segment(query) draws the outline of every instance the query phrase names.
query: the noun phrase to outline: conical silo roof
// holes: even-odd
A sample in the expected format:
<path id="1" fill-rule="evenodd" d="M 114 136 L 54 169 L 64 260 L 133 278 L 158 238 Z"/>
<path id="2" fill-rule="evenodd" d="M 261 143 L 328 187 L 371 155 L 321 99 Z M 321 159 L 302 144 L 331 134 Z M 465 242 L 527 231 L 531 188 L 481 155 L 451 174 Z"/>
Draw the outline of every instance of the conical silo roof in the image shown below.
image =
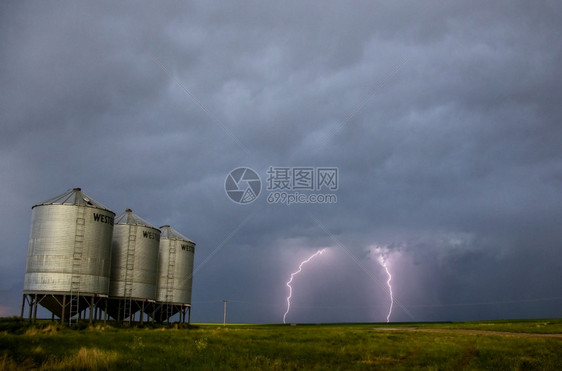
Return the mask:
<path id="1" fill-rule="evenodd" d="M 37 206 L 48 205 L 66 205 L 89 206 L 94 207 L 108 211 L 114 214 L 114 212 L 105 206 L 98 202 L 94 200 L 81 191 L 81 188 L 73 188 L 60 195 L 33 206 L 32 208 Z"/>
<path id="2" fill-rule="evenodd" d="M 160 227 L 161 233 L 161 238 L 165 239 L 176 240 L 181 240 L 189 242 L 194 244 L 195 246 L 195 243 L 188 238 L 178 232 L 168 225 L 165 225 Z"/>
<path id="3" fill-rule="evenodd" d="M 154 226 L 134 213 L 131 209 L 126 209 L 126 211 L 119 215 L 115 217 L 114 224 L 125 224 L 132 225 L 143 226 L 155 229 L 159 229 Z"/>

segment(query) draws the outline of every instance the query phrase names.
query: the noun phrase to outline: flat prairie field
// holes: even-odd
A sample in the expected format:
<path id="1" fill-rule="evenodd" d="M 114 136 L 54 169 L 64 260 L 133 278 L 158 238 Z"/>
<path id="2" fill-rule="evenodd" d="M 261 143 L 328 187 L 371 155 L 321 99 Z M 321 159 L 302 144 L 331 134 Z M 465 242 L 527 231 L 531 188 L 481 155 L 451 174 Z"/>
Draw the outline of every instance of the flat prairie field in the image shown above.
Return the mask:
<path id="1" fill-rule="evenodd" d="M 301 324 L 284 325 L 272 324 L 204 324 L 141 327 L 118 325 L 114 323 L 79 324 L 74 328 L 66 328 L 52 322 L 41 320 L 33 324 L 18 318 L 2 318 L 0 322 L 0 370 L 114 370 L 118 369 L 153 370 L 247 370 L 280 370 L 415 369 L 448 370 L 471 369 L 557 370 L 562 366 L 562 319 L 481 321 L 477 322 Z"/>

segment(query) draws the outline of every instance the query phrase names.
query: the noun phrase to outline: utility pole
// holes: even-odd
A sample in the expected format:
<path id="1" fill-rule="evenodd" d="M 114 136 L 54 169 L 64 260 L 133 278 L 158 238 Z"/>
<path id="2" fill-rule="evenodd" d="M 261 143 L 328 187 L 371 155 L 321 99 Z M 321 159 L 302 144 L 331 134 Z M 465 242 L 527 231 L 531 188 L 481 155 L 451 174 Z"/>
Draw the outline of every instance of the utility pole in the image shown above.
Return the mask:
<path id="1" fill-rule="evenodd" d="M 224 306 L 223 324 L 224 327 L 226 325 L 226 321 L 227 305 L 227 300 L 223 300 Z"/>

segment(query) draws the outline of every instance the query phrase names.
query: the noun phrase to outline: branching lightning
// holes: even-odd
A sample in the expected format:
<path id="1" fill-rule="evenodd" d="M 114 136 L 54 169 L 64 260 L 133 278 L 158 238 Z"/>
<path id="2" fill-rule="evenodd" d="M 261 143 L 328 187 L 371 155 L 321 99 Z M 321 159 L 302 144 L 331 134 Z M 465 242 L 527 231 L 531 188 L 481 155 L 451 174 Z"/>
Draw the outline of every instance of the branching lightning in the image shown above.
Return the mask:
<path id="1" fill-rule="evenodd" d="M 383 256 L 384 255 L 380 255 L 378 261 L 380 265 L 384 268 L 388 276 L 387 284 L 389 289 L 390 301 L 390 306 L 386 322 L 388 323 L 390 320 L 390 315 L 391 317 L 394 301 L 391 283 L 392 276 L 388 269 L 387 265 Z"/>
<path id="2" fill-rule="evenodd" d="M 307 259 L 301 262 L 297 271 L 291 274 L 289 281 L 286 284 L 289 289 L 289 294 L 287 298 L 287 309 L 283 317 L 283 322 L 285 325 L 286 321 L 286 317 L 290 309 L 292 293 L 292 288 L 291 284 L 293 280 L 294 276 L 301 272 L 302 270 L 303 265 L 307 263 L 317 256 L 322 254 L 327 249 L 323 249 L 319 250 Z"/>

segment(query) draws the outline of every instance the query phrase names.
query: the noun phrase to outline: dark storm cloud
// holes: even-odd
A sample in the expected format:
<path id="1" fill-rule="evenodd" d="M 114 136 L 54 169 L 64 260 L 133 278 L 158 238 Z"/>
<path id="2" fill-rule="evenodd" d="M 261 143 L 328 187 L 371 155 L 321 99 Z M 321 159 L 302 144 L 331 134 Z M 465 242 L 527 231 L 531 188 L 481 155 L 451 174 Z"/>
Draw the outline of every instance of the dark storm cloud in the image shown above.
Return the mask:
<path id="1" fill-rule="evenodd" d="M 461 319 L 528 316 L 556 316 L 560 311 L 560 239 L 562 170 L 561 89 L 560 5 L 553 2 L 447 3 L 436 2 L 391 4 L 364 2 L 247 3 L 228 5 L 208 2 L 183 5 L 137 3 L 125 5 L 29 2 L 3 4 L 0 28 L 1 196 L 6 201 L 2 221 L 5 240 L 1 274 L 4 312 L 16 313 L 25 267 L 31 206 L 79 185 L 86 193 L 119 213 L 128 207 L 155 225 L 170 224 L 197 242 L 196 265 L 204 263 L 194 277 L 194 320 L 220 320 L 222 298 L 231 299 L 233 321 L 280 321 L 283 310 L 286 280 L 301 258 L 321 247 L 331 247 L 333 258 L 325 260 L 324 276 L 313 268 L 299 296 L 305 321 L 384 320 L 387 295 L 378 285 L 385 280 L 372 246 L 385 246 L 394 267 L 397 297 L 418 320 Z M 252 166 L 264 180 L 268 166 L 338 166 L 340 173 L 337 205 L 267 205 L 264 192 L 251 206 L 234 205 L 226 196 L 222 185 L 228 172 L 238 166 Z M 395 320 L 411 320 L 406 311 L 397 309 Z"/>

